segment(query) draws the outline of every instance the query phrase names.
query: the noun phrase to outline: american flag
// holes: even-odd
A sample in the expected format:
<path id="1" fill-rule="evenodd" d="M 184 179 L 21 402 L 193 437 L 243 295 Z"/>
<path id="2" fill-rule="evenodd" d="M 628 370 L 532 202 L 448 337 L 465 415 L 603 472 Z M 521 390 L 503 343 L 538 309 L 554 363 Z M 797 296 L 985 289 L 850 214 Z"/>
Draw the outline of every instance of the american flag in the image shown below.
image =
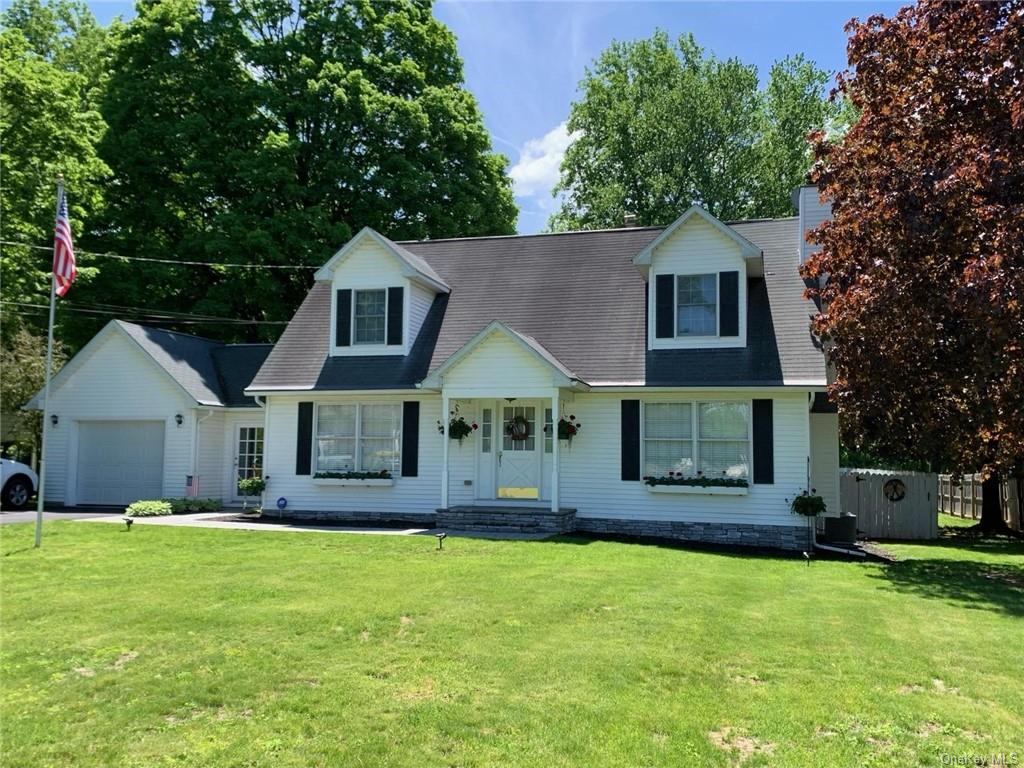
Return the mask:
<path id="1" fill-rule="evenodd" d="M 61 190 L 55 230 L 53 272 L 55 277 L 57 295 L 63 297 L 69 289 L 77 274 L 66 196 Z"/>

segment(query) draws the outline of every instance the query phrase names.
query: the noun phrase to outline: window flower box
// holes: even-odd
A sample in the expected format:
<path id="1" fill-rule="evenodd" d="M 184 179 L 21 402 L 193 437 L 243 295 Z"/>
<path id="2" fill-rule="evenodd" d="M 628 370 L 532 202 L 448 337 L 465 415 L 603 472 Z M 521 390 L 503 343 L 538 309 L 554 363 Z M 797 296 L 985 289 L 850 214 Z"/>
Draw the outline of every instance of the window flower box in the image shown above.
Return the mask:
<path id="1" fill-rule="evenodd" d="M 334 486 L 371 487 L 389 487 L 394 485 L 394 479 L 388 471 L 380 472 L 319 472 L 313 475 L 312 482 L 317 485 Z"/>
<path id="2" fill-rule="evenodd" d="M 649 492 L 660 493 L 718 495 L 748 495 L 749 482 L 745 479 L 724 477 L 709 477 L 700 472 L 695 476 L 687 476 L 680 473 L 670 472 L 667 476 L 659 477 L 648 476 L 644 478 L 644 483 Z"/>
<path id="3" fill-rule="evenodd" d="M 646 485 L 647 490 L 652 493 L 683 494 L 740 496 L 748 494 L 748 487 L 730 486 L 707 486 L 685 485 Z"/>

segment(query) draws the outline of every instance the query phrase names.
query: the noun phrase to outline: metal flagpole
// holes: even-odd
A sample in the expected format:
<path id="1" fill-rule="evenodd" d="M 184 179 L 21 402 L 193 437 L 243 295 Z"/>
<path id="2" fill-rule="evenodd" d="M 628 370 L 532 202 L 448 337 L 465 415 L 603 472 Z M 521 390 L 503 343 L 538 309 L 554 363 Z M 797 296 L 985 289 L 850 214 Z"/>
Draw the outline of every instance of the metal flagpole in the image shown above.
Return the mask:
<path id="1" fill-rule="evenodd" d="M 49 423 L 48 400 L 52 366 L 56 288 L 56 277 L 55 270 L 51 266 L 51 290 L 49 310 L 48 337 L 43 398 L 42 442 L 40 453 L 39 474 L 39 485 L 37 493 L 37 503 L 34 547 L 40 548 L 42 539 L 42 526 L 43 520 L 47 438 Z M 60 209 L 64 191 L 64 179 L 62 175 L 57 176 L 57 197 L 55 217 L 55 227 L 60 214 Z M 56 237 L 54 243 L 54 254 L 56 257 Z"/>

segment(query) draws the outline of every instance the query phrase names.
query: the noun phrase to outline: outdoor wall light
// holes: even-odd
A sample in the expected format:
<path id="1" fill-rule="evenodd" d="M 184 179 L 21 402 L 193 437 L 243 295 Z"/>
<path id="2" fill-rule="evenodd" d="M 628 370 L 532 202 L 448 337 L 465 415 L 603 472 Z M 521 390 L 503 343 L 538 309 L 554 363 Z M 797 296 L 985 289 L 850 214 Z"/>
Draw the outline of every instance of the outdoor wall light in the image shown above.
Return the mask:
<path id="1" fill-rule="evenodd" d="M 180 413 L 175 415 L 175 421 L 178 427 L 182 426 L 184 418 L 182 414 L 181 415 Z"/>
<path id="2" fill-rule="evenodd" d="M 51 414 L 50 418 L 51 422 L 51 424 L 55 427 L 58 425 L 59 421 L 59 416 L 56 414 Z"/>

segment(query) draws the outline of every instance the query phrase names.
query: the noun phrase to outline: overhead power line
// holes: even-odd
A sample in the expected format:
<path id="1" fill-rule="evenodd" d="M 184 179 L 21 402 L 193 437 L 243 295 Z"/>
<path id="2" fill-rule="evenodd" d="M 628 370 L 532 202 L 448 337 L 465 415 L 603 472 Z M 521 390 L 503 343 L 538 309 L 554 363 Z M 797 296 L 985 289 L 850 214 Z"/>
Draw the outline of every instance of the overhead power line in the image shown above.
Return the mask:
<path id="1" fill-rule="evenodd" d="M 282 265 L 247 263 L 206 262 L 200 261 L 165 259 L 135 256 L 129 256 L 108 252 L 91 252 L 76 247 L 75 251 L 84 255 L 122 260 L 185 266 L 197 266 L 254 269 L 312 270 L 319 269 L 315 266 L 301 265 Z M 52 252 L 52 246 L 42 246 L 17 241 L 5 240 L 0 240 L 0 245 L 23 247 L 41 251 Z"/>
<path id="2" fill-rule="evenodd" d="M 242 325 L 286 325 L 287 321 L 262 320 L 218 317 L 130 307 L 117 307 L 113 305 L 78 305 L 63 302 L 59 305 L 62 310 L 82 313 L 111 316 L 131 315 L 137 319 L 144 319 L 156 321 L 202 324 L 207 323 L 224 323 Z M 0 304 L 29 309 L 48 310 L 47 304 L 1 300 Z"/>

